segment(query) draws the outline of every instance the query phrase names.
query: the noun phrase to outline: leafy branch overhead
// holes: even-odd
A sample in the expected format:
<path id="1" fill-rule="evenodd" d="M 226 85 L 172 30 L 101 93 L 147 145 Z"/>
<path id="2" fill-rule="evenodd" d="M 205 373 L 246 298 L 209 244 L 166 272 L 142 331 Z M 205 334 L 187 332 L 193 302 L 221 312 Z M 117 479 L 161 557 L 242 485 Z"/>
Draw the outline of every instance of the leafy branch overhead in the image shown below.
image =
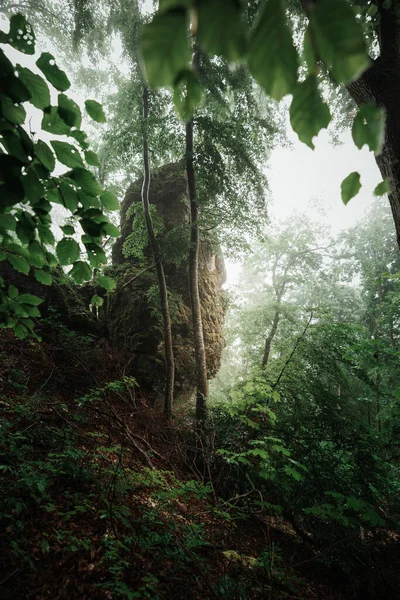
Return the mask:
<path id="1" fill-rule="evenodd" d="M 314 3 L 302 2 L 310 21 L 304 37 L 304 53 L 300 56 L 295 44 L 286 3 L 282 0 L 268 0 L 261 2 L 254 23 L 250 26 L 244 6 L 237 0 L 166 0 L 159 3 L 160 7 L 150 23 L 143 27 L 141 48 L 145 74 L 150 85 L 154 87 L 173 87 L 175 107 L 181 119 L 188 122 L 202 99 L 201 86 L 198 74 L 191 63 L 191 47 L 195 42 L 200 49 L 211 57 L 218 56 L 231 62 L 245 63 L 255 80 L 271 98 L 278 101 L 288 94 L 293 94 L 290 110 L 291 125 L 301 141 L 314 148 L 313 139 L 323 128 L 327 128 L 332 118 L 328 105 L 323 101 L 320 89 L 324 75 L 338 84 L 348 85 L 370 65 L 363 28 L 348 0 L 320 0 Z M 353 131 L 354 142 L 360 148 L 365 144 L 378 155 L 383 143 L 385 120 L 384 111 L 373 104 L 361 105 L 354 120 Z M 304 79 L 304 65 L 309 75 Z"/>
<path id="2" fill-rule="evenodd" d="M 50 286 L 53 280 L 53 268 L 59 264 L 72 267 L 69 275 L 78 283 L 91 280 L 93 269 L 98 269 L 107 262 L 102 243 L 102 236 L 118 237 L 119 231 L 103 211 L 119 210 L 119 202 L 111 192 L 104 190 L 88 166 L 99 166 L 98 157 L 89 147 L 85 133 L 80 129 L 82 117 L 79 106 L 63 92 L 71 86 L 67 76 L 57 65 L 53 56 L 45 51 L 35 63 L 45 78 L 25 67 L 14 65 L 0 48 L 0 261 L 7 261 L 13 269 L 25 275 L 32 273 L 39 283 Z M 35 336 L 33 318 L 40 316 L 38 307 L 42 300 L 32 295 L 20 294 L 14 285 L 6 289 L 4 280 L 0 277 L 0 327 L 11 327 L 19 338 L 23 338 L 30 334 Z M 35 54 L 35 37 L 31 26 L 21 14 L 11 16 L 9 34 L 1 32 L 0 41 L 25 54 Z M 35 140 L 24 127 L 26 118 L 25 101 L 42 111 L 42 130 L 60 136 L 64 136 L 64 140 L 50 140 L 50 145 L 41 139 Z M 73 219 L 75 226 L 67 225 L 61 228 L 63 236 L 58 242 L 54 253 L 55 239 L 53 231 L 52 209 L 55 204 L 62 205 Z M 102 106 L 96 100 L 86 100 L 85 107 L 90 117 L 98 122 L 106 122 Z M 99 276 L 97 282 L 109 292 L 114 288 L 111 278 Z M 56 105 L 51 105 L 49 84 L 59 91 Z M 70 170 L 60 175 L 54 175 L 56 160 Z M 84 231 L 78 240 L 76 227 Z"/>

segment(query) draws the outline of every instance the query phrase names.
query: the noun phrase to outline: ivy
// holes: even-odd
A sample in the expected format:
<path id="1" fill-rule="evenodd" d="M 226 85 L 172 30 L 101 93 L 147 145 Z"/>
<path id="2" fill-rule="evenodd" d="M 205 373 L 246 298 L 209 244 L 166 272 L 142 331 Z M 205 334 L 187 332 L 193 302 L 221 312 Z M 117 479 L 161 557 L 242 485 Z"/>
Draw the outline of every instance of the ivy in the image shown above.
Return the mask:
<path id="1" fill-rule="evenodd" d="M 26 276 L 31 275 L 42 285 L 51 287 L 53 280 L 52 269 L 59 264 L 67 266 L 72 265 L 69 275 L 79 284 L 92 279 L 92 268 L 99 268 L 107 262 L 101 243 L 102 235 L 119 236 L 118 228 L 112 224 L 102 210 L 115 210 L 119 208 L 118 199 L 110 192 L 105 192 L 93 173 L 86 168 L 79 148 L 85 151 L 85 159 L 88 165 L 97 166 L 99 162 L 96 154 L 89 149 L 85 133 L 80 130 L 82 118 L 79 106 L 64 93 L 71 85 L 67 76 L 57 65 L 53 56 L 45 51 L 35 62 L 45 78 L 18 64 L 14 66 L 1 49 L 0 52 L 0 261 L 7 261 L 14 270 Z M 12 328 L 17 336 L 22 339 L 28 335 L 38 338 L 34 331 L 34 320 L 40 316 L 39 306 L 42 300 L 30 294 L 20 294 L 16 286 L 8 286 L 0 277 L 0 327 Z M 26 54 L 34 54 L 35 37 L 31 26 L 22 15 L 14 15 L 10 21 L 10 32 L 0 34 L 0 41 Z M 41 139 L 33 140 L 25 128 L 26 113 L 23 103 L 28 101 L 42 113 L 42 130 L 61 136 L 68 135 L 72 142 L 51 139 L 50 145 Z M 82 226 L 84 233 L 79 241 L 74 226 L 68 223 L 61 227 L 63 236 L 58 242 L 54 253 L 55 238 L 52 229 L 52 207 L 55 203 L 62 205 L 71 217 Z M 90 116 L 98 122 L 105 122 L 105 117 L 101 105 L 94 99 L 84 104 Z M 112 279 L 98 277 L 98 284 L 108 291 L 113 289 Z M 72 170 L 53 176 L 57 161 Z M 51 105 L 50 85 L 59 91 L 56 107 Z"/>

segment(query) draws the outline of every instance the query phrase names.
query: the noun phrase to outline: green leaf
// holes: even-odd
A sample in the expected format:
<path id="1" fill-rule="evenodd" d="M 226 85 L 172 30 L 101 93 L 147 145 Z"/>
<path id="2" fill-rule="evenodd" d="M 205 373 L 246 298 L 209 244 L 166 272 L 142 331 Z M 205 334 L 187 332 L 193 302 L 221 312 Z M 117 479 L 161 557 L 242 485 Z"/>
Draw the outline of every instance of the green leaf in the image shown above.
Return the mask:
<path id="1" fill-rule="evenodd" d="M 25 339 L 28 334 L 28 329 L 22 325 L 20 324 L 18 324 L 13 330 L 15 335 L 20 339 Z"/>
<path id="2" fill-rule="evenodd" d="M 102 188 L 100 184 L 97 180 L 95 176 L 89 171 L 85 169 L 79 168 L 74 168 L 68 175 L 84 192 L 90 196 L 96 196 L 102 193 Z"/>
<path id="3" fill-rule="evenodd" d="M 13 131 L 2 131 L 0 135 L 0 140 L 5 149 L 7 153 L 15 157 L 19 160 L 26 165 L 29 164 L 29 156 L 28 152 L 23 143 L 16 129 L 11 130 Z"/>
<path id="4" fill-rule="evenodd" d="M 82 149 L 86 149 L 90 146 L 89 145 L 87 141 L 87 134 L 82 131 L 78 130 L 74 130 L 69 132 L 69 136 L 74 138 L 78 143 Z"/>
<path id="5" fill-rule="evenodd" d="M 32 240 L 29 245 L 30 262 L 32 266 L 40 268 L 47 264 L 47 261 L 45 256 L 44 249 L 40 243 L 36 240 Z"/>
<path id="6" fill-rule="evenodd" d="M 70 128 L 61 117 L 58 111 L 57 107 L 52 107 L 44 111 L 44 115 L 42 121 L 41 126 L 43 130 L 56 135 L 62 135 L 69 134 Z"/>
<path id="7" fill-rule="evenodd" d="M 30 268 L 30 267 L 27 261 L 21 257 L 9 254 L 7 257 L 7 259 L 12 266 L 15 270 L 22 273 L 26 275 L 28 275 Z"/>
<path id="8" fill-rule="evenodd" d="M 48 81 L 59 91 L 64 91 L 68 89 L 71 85 L 65 72 L 59 69 L 55 62 L 54 57 L 49 53 L 46 52 L 41 54 L 39 58 L 35 63 L 45 76 Z"/>
<path id="9" fill-rule="evenodd" d="M 56 253 L 58 258 L 61 265 L 68 265 L 73 263 L 79 259 L 80 253 L 80 248 L 78 243 L 72 238 L 63 238 L 57 245 L 56 249 Z"/>
<path id="10" fill-rule="evenodd" d="M 99 244 L 93 243 L 84 243 L 88 254 L 89 261 L 92 267 L 97 268 L 101 267 L 102 265 L 107 263 L 107 258 L 103 248 Z"/>
<path id="11" fill-rule="evenodd" d="M 16 220 L 14 215 L 10 214 L 6 214 L 2 213 L 0 217 L 0 234 L 4 234 L 9 232 L 10 231 L 16 231 Z"/>
<path id="12" fill-rule="evenodd" d="M 42 77 L 32 72 L 30 69 L 17 65 L 17 69 L 20 79 L 29 91 L 31 95 L 30 101 L 37 109 L 44 109 L 51 105 L 49 89 Z"/>
<path id="13" fill-rule="evenodd" d="M 72 127 L 80 128 L 82 118 L 80 109 L 77 103 L 70 98 L 64 94 L 59 94 L 58 99 L 58 110 L 59 114 L 64 121 L 68 125 Z"/>
<path id="14" fill-rule="evenodd" d="M 385 194 L 389 194 L 390 192 L 390 186 L 389 181 L 385 179 L 376 186 L 374 190 L 374 194 L 377 196 L 381 196 Z"/>
<path id="15" fill-rule="evenodd" d="M 89 115 L 94 121 L 102 123 L 106 122 L 106 118 L 101 104 L 94 100 L 86 100 L 85 103 L 86 110 Z"/>
<path id="16" fill-rule="evenodd" d="M 78 206 L 78 197 L 77 193 L 73 187 L 64 181 L 60 180 L 59 183 L 59 187 L 64 206 L 73 213 L 77 210 Z"/>
<path id="17" fill-rule="evenodd" d="M 354 197 L 357 195 L 361 188 L 360 178 L 360 174 L 357 172 L 353 172 L 344 179 L 341 185 L 341 192 L 342 200 L 345 205 Z"/>
<path id="18" fill-rule="evenodd" d="M 364 70 L 368 67 L 369 63 L 364 36 L 361 24 L 357 22 L 353 9 L 346 0 L 318 0 L 311 14 L 311 25 L 313 33 L 313 38 L 321 58 L 330 71 L 337 82 L 351 82 Z"/>
<path id="19" fill-rule="evenodd" d="M 198 26 L 197 39 L 200 46 L 210 55 L 221 55 L 229 61 L 238 61 L 244 54 L 246 50 L 246 36 L 242 14 L 242 9 L 239 0 L 203 0 L 199 3 L 198 10 Z"/>
<path id="20" fill-rule="evenodd" d="M 39 140 L 35 146 L 35 154 L 38 159 L 49 172 L 53 171 L 55 167 L 55 159 L 53 154 L 51 150 L 47 144 L 43 140 Z"/>
<path id="21" fill-rule="evenodd" d="M 55 256 L 51 253 L 50 252 L 46 252 L 46 258 L 50 267 L 54 267 L 58 265 L 58 262 Z"/>
<path id="22" fill-rule="evenodd" d="M 92 305 L 90 306 L 98 306 L 98 307 L 102 306 L 104 301 L 102 297 L 95 295 L 94 295 L 91 300 L 90 304 Z"/>
<path id="23" fill-rule="evenodd" d="M 106 191 L 100 195 L 100 199 L 103 206 L 106 210 L 114 211 L 115 210 L 119 210 L 120 206 L 117 197 L 109 191 Z"/>
<path id="24" fill-rule="evenodd" d="M 22 179 L 23 187 L 24 185 L 25 196 L 34 204 L 40 200 L 45 194 L 45 190 L 44 186 L 41 182 L 36 174 L 32 169 L 28 169 L 27 173 Z"/>
<path id="25" fill-rule="evenodd" d="M 18 221 L 16 227 L 16 231 L 17 235 L 23 244 L 30 242 L 34 237 L 35 233 L 36 223 L 32 216 L 28 212 L 24 211 L 17 216 Z"/>
<path id="26" fill-rule="evenodd" d="M 71 225 L 64 225 L 66 226 L 61 226 L 61 229 L 65 235 L 73 235 L 75 232 L 75 230 L 73 226 Z"/>
<path id="27" fill-rule="evenodd" d="M 14 285 L 10 285 L 8 289 L 8 295 L 10 299 L 15 299 L 19 295 L 19 291 L 18 290 Z"/>
<path id="28" fill-rule="evenodd" d="M 200 103 L 202 98 L 202 86 L 193 71 L 185 70 L 180 76 L 174 87 L 173 99 L 176 110 L 181 119 L 186 122 L 190 120 L 196 108 Z"/>
<path id="29" fill-rule="evenodd" d="M 305 61 L 307 66 L 307 70 L 308 74 L 313 74 L 315 70 L 317 63 L 317 58 L 313 44 L 311 26 L 309 24 L 306 30 L 304 38 L 303 55 Z"/>
<path id="30" fill-rule="evenodd" d="M 352 137 L 357 147 L 361 149 L 366 144 L 377 156 L 381 153 L 384 141 L 385 127 L 385 109 L 377 107 L 374 103 L 368 103 L 360 106 L 359 110 L 354 120 L 352 130 Z"/>
<path id="31" fill-rule="evenodd" d="M 156 14 L 151 22 L 143 27 L 141 43 L 141 48 L 144 61 L 145 73 L 149 84 L 154 87 L 172 86 L 180 72 L 188 68 L 191 58 L 191 54 L 188 39 L 188 22 L 185 10 L 178 9 L 164 14 Z"/>
<path id="32" fill-rule="evenodd" d="M 98 279 L 99 285 L 103 287 L 107 292 L 109 292 L 113 291 L 116 287 L 116 281 L 113 279 L 107 276 L 102 275 L 98 275 Z"/>
<path id="33" fill-rule="evenodd" d="M 79 167 L 77 168 L 84 167 L 82 159 L 77 149 L 72 145 L 68 143 L 54 140 L 51 140 L 50 142 L 56 154 L 57 159 L 62 163 L 67 166 L 71 168 Z"/>
<path id="34" fill-rule="evenodd" d="M 40 283 L 44 285 L 51 286 L 53 281 L 53 279 L 51 273 L 46 271 L 40 270 L 35 270 L 34 273 L 35 279 Z"/>
<path id="35" fill-rule="evenodd" d="M 104 233 L 109 236 L 115 238 L 119 237 L 120 233 L 120 231 L 117 226 L 113 224 L 108 222 L 105 222 L 101 224 L 101 228 Z"/>
<path id="36" fill-rule="evenodd" d="M 294 90 L 292 103 L 290 109 L 290 119 L 293 130 L 298 134 L 300 140 L 306 144 L 314 150 L 313 137 L 317 135 L 322 128 L 328 127 L 331 117 L 328 105 L 323 101 L 319 92 L 317 80 L 315 76 L 311 75 L 303 82 L 298 84 Z"/>
<path id="37" fill-rule="evenodd" d="M 94 152 L 90 150 L 86 150 L 84 154 L 85 154 L 85 159 L 87 163 L 91 166 L 100 167 L 100 161 L 98 155 Z"/>
<path id="38" fill-rule="evenodd" d="M 273 99 L 279 100 L 294 89 L 297 79 L 298 58 L 281 0 L 268 0 L 261 11 L 259 19 L 251 39 L 248 60 L 249 69 L 256 80 Z"/>
<path id="39" fill-rule="evenodd" d="M 160 0 L 159 5 L 159 12 L 167 12 L 172 9 L 180 8 L 184 8 L 189 9 L 192 7 L 192 0 Z"/>
<path id="40" fill-rule="evenodd" d="M 69 274 L 73 278 L 76 283 L 81 284 L 85 281 L 91 280 L 92 276 L 92 270 L 90 266 L 85 262 L 81 261 L 74 262 L 74 264 Z"/>
<path id="41" fill-rule="evenodd" d="M 20 180 L 10 180 L 0 186 L 0 209 L 2 210 L 5 208 L 13 206 L 18 203 L 23 201 L 25 196 L 24 189 Z"/>
<path id="42" fill-rule="evenodd" d="M 18 297 L 18 302 L 22 304 L 26 304 L 34 306 L 36 306 L 40 305 L 43 301 L 43 299 L 39 298 L 36 296 L 29 294 L 23 294 L 19 296 Z"/>
<path id="43" fill-rule="evenodd" d="M 18 13 L 14 15 L 10 18 L 10 29 L 8 35 L 0 31 L 0 43 L 6 43 L 25 54 L 32 55 L 35 51 L 35 36 L 32 28 L 23 15 Z"/>
<path id="44" fill-rule="evenodd" d="M 6 242 L 4 245 L 9 251 L 22 257 L 26 259 L 27 260 L 29 260 L 29 252 L 26 248 L 19 244 L 12 242 Z"/>
<path id="45" fill-rule="evenodd" d="M 0 94 L 0 100 L 2 115 L 6 119 L 12 123 L 21 125 L 25 122 L 26 112 L 23 106 L 19 105 L 15 105 L 13 101 L 7 95 Z"/>
<path id="46" fill-rule="evenodd" d="M 13 69 L 11 73 L 8 77 L 5 73 L 0 74 L 0 79 L 2 79 L 2 88 L 6 95 L 10 97 L 15 103 L 22 103 L 28 101 L 31 97 L 31 93 L 21 80 L 14 72 Z M 0 69 L 1 67 L 1 61 L 0 62 Z"/>

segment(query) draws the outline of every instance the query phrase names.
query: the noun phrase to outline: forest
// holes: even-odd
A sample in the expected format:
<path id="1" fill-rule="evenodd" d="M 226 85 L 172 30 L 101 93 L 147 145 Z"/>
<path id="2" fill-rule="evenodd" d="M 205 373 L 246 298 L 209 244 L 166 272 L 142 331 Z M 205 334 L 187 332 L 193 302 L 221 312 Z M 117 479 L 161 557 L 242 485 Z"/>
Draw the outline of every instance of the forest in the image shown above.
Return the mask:
<path id="1" fill-rule="evenodd" d="M 0 0 L 0 600 L 205 600 L 394 600 L 400 597 L 400 104 L 400 0 Z"/>

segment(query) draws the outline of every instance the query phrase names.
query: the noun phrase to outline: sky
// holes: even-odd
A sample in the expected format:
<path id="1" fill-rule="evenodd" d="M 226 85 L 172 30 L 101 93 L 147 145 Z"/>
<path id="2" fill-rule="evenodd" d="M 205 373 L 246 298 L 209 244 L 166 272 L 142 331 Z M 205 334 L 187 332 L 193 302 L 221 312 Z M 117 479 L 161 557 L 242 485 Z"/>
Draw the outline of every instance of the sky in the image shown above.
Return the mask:
<path id="1" fill-rule="evenodd" d="M 288 218 L 294 210 L 310 212 L 310 200 L 320 199 L 326 215 L 319 214 L 319 219 L 330 225 L 334 235 L 360 221 L 374 201 L 373 190 L 382 179 L 375 161 L 373 153 L 364 148 L 360 151 L 354 144 L 349 130 L 340 137 L 340 144 L 334 145 L 327 130 L 321 131 L 318 137 L 314 138 L 315 147 L 314 151 L 298 140 L 297 136 L 288 125 L 287 135 L 291 146 L 274 149 L 265 168 L 271 191 L 271 200 L 268 211 L 272 224 L 275 219 L 282 220 Z M 362 187 L 358 195 L 345 206 L 342 201 L 340 188 L 342 180 L 353 171 L 358 171 L 361 176 Z M 241 265 L 230 261 L 226 261 L 227 273 L 226 287 L 234 286 L 239 282 Z"/>

